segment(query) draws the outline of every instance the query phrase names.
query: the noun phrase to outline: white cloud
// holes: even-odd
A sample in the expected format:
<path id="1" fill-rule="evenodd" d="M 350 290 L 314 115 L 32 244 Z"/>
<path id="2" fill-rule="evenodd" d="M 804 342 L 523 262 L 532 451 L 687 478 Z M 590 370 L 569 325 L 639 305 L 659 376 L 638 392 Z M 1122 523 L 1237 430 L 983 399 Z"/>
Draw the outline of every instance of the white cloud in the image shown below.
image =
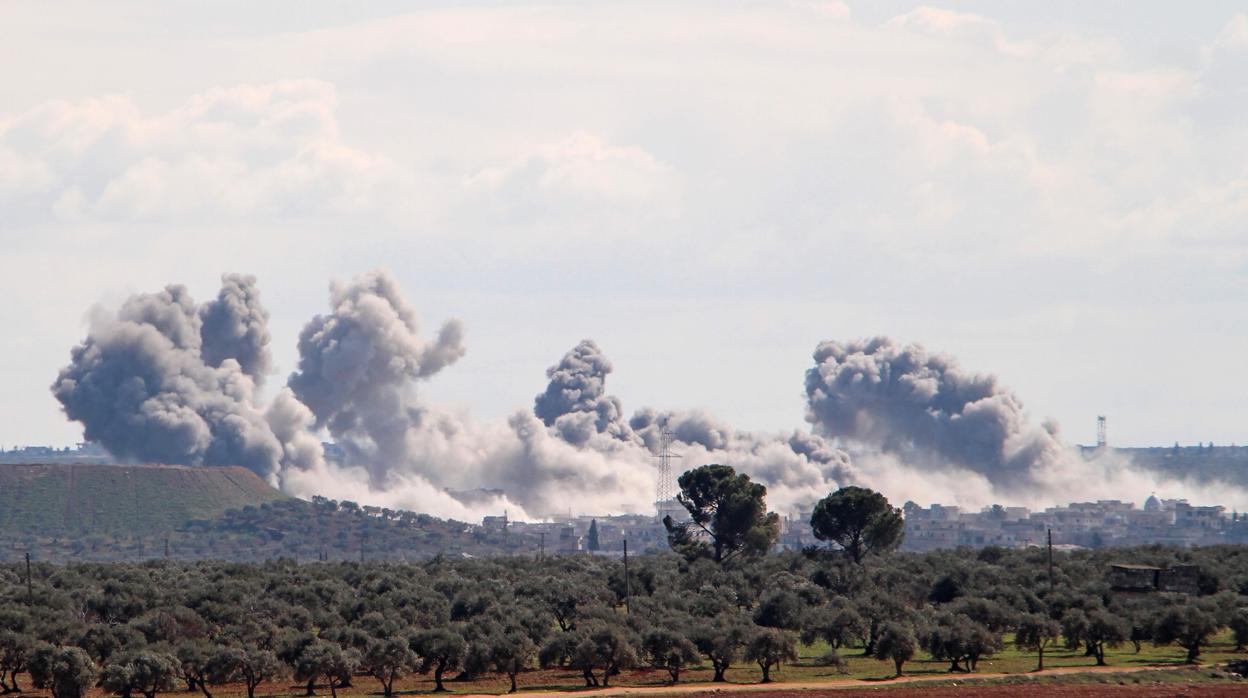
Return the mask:
<path id="1" fill-rule="evenodd" d="M 162 114 L 145 115 L 130 98 L 119 96 L 52 102 L 0 121 L 0 161 L 9 175 L 0 180 L 0 199 L 36 221 L 47 215 L 69 220 L 174 220 L 186 216 L 230 219 L 245 216 L 296 218 L 328 214 L 365 213 L 374 208 L 390 209 L 412 194 L 410 177 L 394 161 L 352 147 L 342 139 L 335 116 L 337 97 L 332 84 L 313 80 L 293 80 L 267 84 L 216 88 L 190 96 L 183 105 Z"/>
<path id="2" fill-rule="evenodd" d="M 559 142 L 539 145 L 528 152 L 503 164 L 485 168 L 468 178 L 466 185 L 469 192 L 480 196 L 497 208 L 500 215 L 511 220 L 576 218 L 595 211 L 648 217 L 672 215 L 677 207 L 681 188 L 680 178 L 673 169 L 640 147 L 613 145 L 592 134 L 577 133 Z"/>
<path id="3" fill-rule="evenodd" d="M 1044 412 L 1082 421 L 1081 406 L 1055 393 L 1074 389 L 1084 401 L 1117 394 L 1114 371 L 1088 371 L 1062 389 L 1050 358 L 1075 343 L 1120 348 L 1138 358 L 1113 368 L 1168 365 L 1169 338 L 1134 334 L 1132 346 L 1091 318 L 1121 317 L 1125 307 L 1165 299 L 1170 324 L 1209 318 L 1212 297 L 1243 313 L 1240 266 L 1248 257 L 1248 230 L 1244 229 L 1248 15 L 1212 17 L 1216 10 L 1187 7 L 1153 37 L 1129 22 L 1104 23 L 1092 9 L 1042 24 L 1007 6 L 987 6 L 980 15 L 929 6 L 902 7 L 891 20 L 879 6 L 795 1 L 724 6 L 674 3 L 430 6 L 394 17 L 349 22 L 330 11 L 301 32 L 212 9 L 212 36 L 169 35 L 169 14 L 143 13 L 126 37 L 85 30 L 90 25 L 117 27 L 113 13 L 87 7 L 74 28 L 40 20 L 0 51 L 27 61 L 4 61 L 0 116 L 0 232 L 6 244 L 0 291 L 13 296 L 62 268 L 57 308 L 85 308 L 111 276 L 143 288 L 190 274 L 205 284 L 225 268 L 254 268 L 290 299 L 317 295 L 321 275 L 387 264 L 478 332 L 524 339 L 525 346 L 475 346 L 472 361 L 510 387 L 483 397 L 471 377 L 449 379 L 448 394 L 502 415 L 529 398 L 531 376 L 512 377 L 514 354 L 554 357 L 568 339 L 620 325 L 619 343 L 671 306 L 689 307 L 686 321 L 665 326 L 663 340 L 682 348 L 698 336 L 746 332 L 769 338 L 735 357 L 757 367 L 780 351 L 793 358 L 791 386 L 769 373 L 744 392 L 759 397 L 722 410 L 747 421 L 766 403 L 766 427 L 793 426 L 775 417 L 789 404 L 810 344 L 827 336 L 886 331 L 966 353 L 993 341 L 1015 373 L 1004 377 L 1063 405 Z M 725 358 L 692 359 L 636 339 L 630 381 L 661 373 L 687 382 L 693 405 L 734 399 L 716 378 L 744 372 Z M 1030 325 L 1017 336 L 994 339 L 987 330 L 1020 316 L 1042 317 L 1068 303 L 1082 310 L 1069 326 Z M 1193 378 L 1175 371 L 1175 402 L 1204 403 L 1236 381 Z M 1204 321 L 1185 324 L 1194 346 L 1227 348 L 1221 365 L 1235 367 L 1230 339 Z M 1220 408 L 1204 415 L 1221 429 L 1200 437 L 1230 441 L 1246 415 Z M 2 316 L 9 325 L 45 326 L 44 309 L 10 304 Z M 23 429 L 36 422 L 18 400 L 0 397 L 0 415 Z M 736 325 L 726 310 L 750 298 L 770 309 Z M 774 317 L 810 303 L 803 317 L 772 338 Z M 517 298 L 540 310 L 524 316 L 483 306 Z M 211 249 L 186 246 L 202 235 L 224 242 Z M 63 357 L 66 340 L 58 343 L 30 351 Z M 611 313 L 587 310 L 601 296 Z M 1206 427 L 1193 417 L 1188 436 Z"/>

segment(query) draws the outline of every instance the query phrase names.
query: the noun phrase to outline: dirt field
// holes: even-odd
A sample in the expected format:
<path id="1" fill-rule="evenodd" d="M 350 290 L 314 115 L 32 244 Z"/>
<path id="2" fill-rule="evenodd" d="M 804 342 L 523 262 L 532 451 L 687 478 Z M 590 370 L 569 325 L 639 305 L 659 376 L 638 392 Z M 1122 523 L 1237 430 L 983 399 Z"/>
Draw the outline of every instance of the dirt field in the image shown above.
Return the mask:
<path id="1" fill-rule="evenodd" d="M 956 686 L 912 686 L 892 688 L 858 688 L 826 692 L 839 698 L 953 698 L 957 697 L 986 698 L 1097 698 L 1228 698 L 1248 695 L 1248 686 L 1229 684 L 1196 684 L 1188 686 L 1167 684 L 1147 685 L 1066 684 L 1062 685 L 1046 685 L 1042 687 L 1022 685 Z M 776 691 L 752 693 L 752 698 L 808 698 L 824 693 L 820 691 Z"/>
<path id="2" fill-rule="evenodd" d="M 1016 674 L 977 674 L 962 681 L 948 676 L 908 676 L 885 680 L 848 679 L 768 684 L 723 684 L 713 687 L 705 683 L 670 686 L 622 686 L 610 688 L 548 691 L 523 691 L 524 698 L 552 698 L 569 694 L 597 698 L 628 696 L 706 698 L 728 694 L 742 694 L 742 698 L 810 698 L 821 695 L 848 698 L 867 695 L 879 698 L 949 698 L 953 696 L 971 696 L 988 698 L 1023 696 L 1056 696 L 1060 698 L 1080 698 L 1086 696 L 1142 696 L 1146 698 L 1159 698 L 1175 696 L 1248 696 L 1248 682 L 1212 683 L 1212 671 L 1153 667 L 1074 667 L 1054 669 L 1021 677 Z M 497 698 L 497 696 L 462 694 L 469 698 Z"/>
<path id="3" fill-rule="evenodd" d="M 1147 665 L 1131 667 L 1060 667 L 1029 674 L 987 672 L 963 677 L 946 673 L 909 675 L 899 678 L 819 678 L 762 684 L 754 682 L 713 684 L 703 680 L 695 683 L 667 684 L 665 671 L 631 670 L 616 678 L 621 685 L 590 689 L 576 685 L 581 675 L 563 670 L 542 670 L 522 674 L 520 698 L 566 698 L 571 695 L 588 698 L 728 698 L 727 694 L 740 694 L 740 698 L 792 698 L 873 696 L 877 698 L 1022 697 L 1080 698 L 1094 696 L 1121 698 L 1138 695 L 1144 698 L 1248 696 L 1248 681 L 1233 681 L 1209 668 Z M 444 695 L 460 698 L 504 698 L 506 680 L 494 676 L 473 681 L 447 681 L 448 694 L 434 694 L 432 680 L 425 675 L 406 676 L 395 684 L 395 698 Z M 261 684 L 256 698 L 303 698 L 305 687 L 284 681 Z M 338 698 L 381 698 L 379 687 L 371 678 L 357 676 L 353 686 L 338 690 Z M 212 686 L 213 698 L 245 698 L 245 688 L 240 684 Z M 52 698 L 47 691 L 32 690 L 29 676 L 21 675 L 22 692 L 10 695 L 20 698 Z M 161 698 L 202 698 L 202 694 L 179 689 L 160 693 Z M 97 687 L 89 691 L 86 698 L 114 698 Z M 331 698 L 329 687 L 317 686 L 317 698 Z"/>

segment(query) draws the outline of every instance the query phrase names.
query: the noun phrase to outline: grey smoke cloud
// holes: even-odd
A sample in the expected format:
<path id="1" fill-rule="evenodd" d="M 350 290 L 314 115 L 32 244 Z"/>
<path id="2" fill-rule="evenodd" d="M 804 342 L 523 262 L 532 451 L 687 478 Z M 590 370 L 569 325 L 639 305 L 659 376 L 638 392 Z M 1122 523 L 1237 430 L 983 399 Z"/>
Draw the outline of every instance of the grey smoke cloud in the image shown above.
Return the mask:
<path id="1" fill-rule="evenodd" d="M 219 365 L 209 365 L 203 356 L 201 310 L 182 286 L 171 285 L 159 293 L 137 295 L 127 300 L 113 317 L 97 311 L 86 340 L 71 351 L 71 364 L 61 371 L 51 389 L 70 419 L 83 423 L 85 438 L 97 442 L 119 458 L 184 465 L 242 465 L 271 478 L 279 464 L 282 447 L 253 403 L 255 383 L 234 357 L 221 358 Z M 217 330 L 214 324 L 208 338 L 215 346 L 221 344 L 211 333 Z"/>
<path id="2" fill-rule="evenodd" d="M 818 433 L 928 462 L 947 463 L 983 474 L 993 485 L 1010 488 L 1034 482 L 1037 474 L 1056 463 L 1064 451 L 1053 424 L 1037 426 L 1029 422 L 1019 399 L 1000 385 L 994 376 L 971 373 L 961 368 L 951 356 L 930 353 L 917 344 L 902 346 L 886 337 L 846 342 L 820 342 L 814 353 L 815 366 L 806 373 L 807 419 Z"/>
<path id="3" fill-rule="evenodd" d="M 248 275 L 227 274 L 222 276 L 222 287 L 217 297 L 203 306 L 199 312 L 202 357 L 209 366 L 218 367 L 229 358 L 238 362 L 243 372 L 252 378 L 260 386 L 270 368 L 268 320 L 270 315 L 261 303 L 256 277 Z"/>
<path id="4" fill-rule="evenodd" d="M 379 270 L 330 287 L 329 311 L 310 320 L 299 335 L 297 368 L 269 403 L 258 404 L 255 385 L 270 371 L 268 316 L 252 276 L 225 275 L 217 297 L 199 306 L 181 285 L 127 299 L 115 313 L 96 312 L 89 332 L 51 388 L 70 419 L 82 422 L 86 437 L 127 460 L 198 465 L 240 464 L 251 468 L 294 495 L 319 494 L 467 519 L 507 509 L 515 516 L 540 516 L 563 512 L 638 512 L 651 510 L 655 481 L 654 458 L 666 430 L 676 440 L 679 470 L 714 461 L 730 465 L 768 486 L 771 506 L 792 513 L 845 484 L 867 484 L 895 497 L 972 504 L 1090 495 L 1086 484 L 1072 494 L 1069 484 L 1090 467 L 1061 444 L 1054 426 L 1029 423 L 1020 402 L 993 377 L 967 372 L 949 357 L 884 339 L 820 343 L 806 377 L 807 417 L 814 430 L 766 433 L 735 429 L 704 411 L 640 409 L 626 419 L 621 401 L 606 390 L 612 364 L 594 341 L 583 340 L 546 371 L 548 382 L 530 410 L 518 410 L 506 420 L 480 422 L 421 401 L 417 385 L 453 365 L 466 352 L 462 324 L 451 319 L 431 337 L 422 334 L 413 308 L 390 273 Z M 1167 489 L 1123 463 L 1101 459 L 1098 497 Z M 343 463 L 326 461 L 320 441 L 327 433 L 348 455 Z M 844 448 L 861 448 L 853 462 Z"/>
<path id="5" fill-rule="evenodd" d="M 621 439 L 630 439 L 631 433 L 623 418 L 621 403 L 618 398 L 605 394 L 606 377 L 614 370 L 612 364 L 593 340 L 585 339 L 565 355 L 558 364 L 549 368 L 546 373 L 549 380 L 546 390 L 535 398 L 534 413 L 548 427 L 552 427 L 566 440 L 575 445 L 584 445 L 594 433 L 606 433 Z"/>
<path id="6" fill-rule="evenodd" d="M 462 326 L 455 319 L 443 325 L 433 343 L 420 338 L 415 312 L 388 271 L 376 271 L 331 288 L 331 313 L 314 317 L 299 334 L 299 366 L 287 382 L 294 396 L 311 410 L 317 427 L 323 427 L 350 452 L 353 461 L 371 466 L 376 485 L 383 484 L 387 465 L 410 459 L 409 435 L 424 419 L 425 408 L 416 401 L 414 381 L 428 378 L 465 355 Z"/>

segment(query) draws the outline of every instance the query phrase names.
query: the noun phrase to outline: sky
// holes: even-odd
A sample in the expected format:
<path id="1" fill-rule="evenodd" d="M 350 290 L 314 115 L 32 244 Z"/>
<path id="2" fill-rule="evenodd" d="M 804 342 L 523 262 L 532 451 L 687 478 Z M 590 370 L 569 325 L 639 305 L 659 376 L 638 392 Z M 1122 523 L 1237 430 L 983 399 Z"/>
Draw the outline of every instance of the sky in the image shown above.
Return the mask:
<path id="1" fill-rule="evenodd" d="M 582 338 L 593 338 L 615 364 L 609 387 L 630 412 L 641 406 L 703 408 L 743 429 L 790 429 L 803 425 L 802 379 L 818 341 L 885 335 L 954 355 L 969 370 L 997 374 L 1036 419 L 1054 418 L 1070 444 L 1093 441 L 1096 414 L 1108 415 L 1110 442 L 1126 445 L 1248 443 L 1248 328 L 1242 320 L 1248 305 L 1248 14 L 1234 3 L 790 2 L 462 3 L 11 3 L 0 7 L 0 444 L 68 444 L 82 438 L 48 391 L 95 306 L 114 307 L 130 294 L 183 282 L 198 300 L 213 296 L 225 271 L 256 274 L 269 311 L 278 376 L 294 369 L 297 331 L 327 304 L 329 282 L 384 266 L 396 275 L 429 330 L 454 317 L 466 324 L 468 354 L 421 389 L 430 400 L 494 419 L 529 405 L 545 385 L 544 371 Z"/>

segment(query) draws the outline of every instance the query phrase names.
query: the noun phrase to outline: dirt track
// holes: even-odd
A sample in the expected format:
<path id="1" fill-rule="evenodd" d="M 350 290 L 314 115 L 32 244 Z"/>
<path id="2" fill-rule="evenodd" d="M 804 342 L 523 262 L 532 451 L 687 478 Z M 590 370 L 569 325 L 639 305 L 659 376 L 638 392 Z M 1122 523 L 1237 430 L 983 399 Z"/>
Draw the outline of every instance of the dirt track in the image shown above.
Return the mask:
<path id="1" fill-rule="evenodd" d="M 814 682 L 779 682 L 768 684 L 709 684 L 703 683 L 668 686 L 622 687 L 552 691 L 524 691 L 521 698 L 567 696 L 572 692 L 578 696 L 689 695 L 709 695 L 725 693 L 751 693 L 753 698 L 798 698 L 815 692 L 832 691 L 846 698 L 869 695 L 878 696 L 880 689 L 894 687 L 893 692 L 907 696 L 921 689 L 923 698 L 947 698 L 972 694 L 976 696 L 1006 697 L 1035 695 L 1039 687 L 1024 685 L 983 685 L 982 681 L 1010 677 L 1018 678 L 1020 674 L 981 673 L 966 677 L 967 686 L 953 685 L 960 682 L 956 675 L 904 676 L 896 679 L 880 680 L 845 679 Z M 1120 685 L 1100 683 L 1061 685 L 1047 684 L 1042 687 L 1043 695 L 1068 697 L 1103 696 L 1141 696 L 1147 698 L 1157 698 L 1173 696 L 1197 696 L 1214 698 L 1248 695 L 1248 685 L 1209 684 L 1188 686 L 1171 684 L 1147 685 Z M 1079 674 L 1127 674 L 1147 671 L 1174 670 L 1174 666 L 1142 666 L 1136 667 L 1063 667 L 1025 675 L 1031 677 Z M 460 694 L 469 698 L 499 698 L 486 694 Z M 942 686 L 924 686 L 920 684 L 942 682 Z"/>

